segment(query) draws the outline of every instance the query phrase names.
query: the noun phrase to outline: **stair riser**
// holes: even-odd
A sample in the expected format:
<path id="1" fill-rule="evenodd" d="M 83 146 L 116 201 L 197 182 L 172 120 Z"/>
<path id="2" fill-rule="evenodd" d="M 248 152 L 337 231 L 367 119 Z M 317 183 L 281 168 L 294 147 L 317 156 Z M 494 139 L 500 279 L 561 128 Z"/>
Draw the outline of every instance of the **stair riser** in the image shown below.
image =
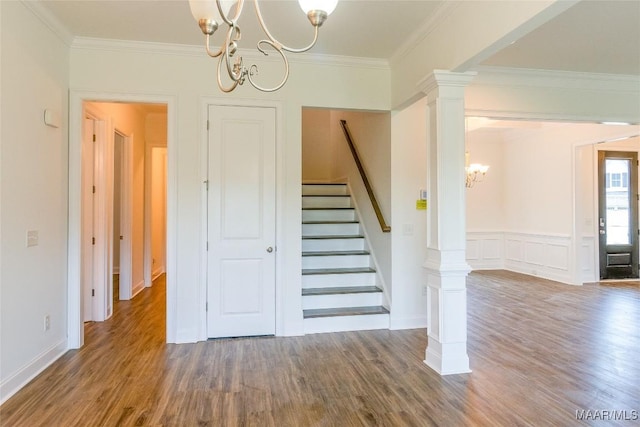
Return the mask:
<path id="1" fill-rule="evenodd" d="M 303 309 L 321 309 L 328 308 L 351 307 L 377 306 L 382 304 L 382 292 L 378 292 L 374 293 L 363 293 L 349 294 L 302 296 Z"/>
<path id="2" fill-rule="evenodd" d="M 302 184 L 302 195 L 347 195 L 347 185 L 306 185 Z"/>
<path id="3" fill-rule="evenodd" d="M 355 211 L 352 209 L 328 209 L 326 210 L 302 210 L 302 221 L 351 221 L 355 220 Z"/>
<path id="4" fill-rule="evenodd" d="M 339 256 L 306 256 L 302 257 L 302 268 L 305 269 L 340 268 L 370 267 L 370 255 L 341 255 Z"/>
<path id="5" fill-rule="evenodd" d="M 302 236 L 325 235 L 359 235 L 361 230 L 359 223 L 352 223 L 348 224 L 302 224 Z"/>
<path id="6" fill-rule="evenodd" d="M 375 315 L 344 316 L 317 318 L 304 319 L 304 334 L 330 332 L 353 331 L 362 330 L 389 329 L 389 314 L 377 314 Z"/>
<path id="7" fill-rule="evenodd" d="M 302 239 L 302 252 L 327 251 L 337 251 L 360 250 L 364 249 L 364 238 L 350 238 L 346 239 Z"/>
<path id="8" fill-rule="evenodd" d="M 336 287 L 355 286 L 371 286 L 376 285 L 375 273 L 352 273 L 348 274 L 329 274 L 307 275 L 302 275 L 302 288 L 306 289 L 311 288 Z"/>
<path id="9" fill-rule="evenodd" d="M 341 197 L 335 197 L 313 196 L 308 197 L 302 197 L 302 208 L 346 208 L 351 207 L 351 200 L 349 196 Z"/>

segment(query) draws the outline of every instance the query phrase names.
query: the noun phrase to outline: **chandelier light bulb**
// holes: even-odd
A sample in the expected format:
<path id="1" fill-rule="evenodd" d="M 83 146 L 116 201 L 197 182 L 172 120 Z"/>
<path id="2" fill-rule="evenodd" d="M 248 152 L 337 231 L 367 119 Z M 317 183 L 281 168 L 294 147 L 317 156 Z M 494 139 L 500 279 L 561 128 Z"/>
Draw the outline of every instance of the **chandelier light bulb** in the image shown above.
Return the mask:
<path id="1" fill-rule="evenodd" d="M 202 20 L 214 21 L 219 25 L 223 23 L 224 21 L 220 15 L 216 1 L 217 0 L 189 0 L 190 9 L 194 19 L 198 22 Z M 231 8 L 236 2 L 235 0 L 221 0 L 221 5 L 225 16 L 228 16 Z"/>
<path id="2" fill-rule="evenodd" d="M 308 14 L 313 11 L 322 11 L 329 15 L 334 11 L 337 5 L 338 0 L 298 0 L 300 6 L 304 13 Z"/>

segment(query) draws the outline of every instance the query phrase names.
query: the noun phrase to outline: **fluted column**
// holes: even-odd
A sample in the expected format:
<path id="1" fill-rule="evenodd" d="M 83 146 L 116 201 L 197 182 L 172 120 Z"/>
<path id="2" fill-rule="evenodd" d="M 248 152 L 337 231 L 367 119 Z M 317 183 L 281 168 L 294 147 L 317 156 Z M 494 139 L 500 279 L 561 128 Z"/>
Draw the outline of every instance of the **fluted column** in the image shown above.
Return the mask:
<path id="1" fill-rule="evenodd" d="M 442 375 L 470 372 L 467 351 L 467 314 L 466 277 L 470 269 L 466 261 L 465 173 L 464 89 L 476 73 L 457 73 L 436 70 L 419 84 L 427 98 L 427 167 L 428 171 L 427 248 L 427 258 L 424 264 L 427 274 L 428 322 L 428 344 L 424 363 Z"/>

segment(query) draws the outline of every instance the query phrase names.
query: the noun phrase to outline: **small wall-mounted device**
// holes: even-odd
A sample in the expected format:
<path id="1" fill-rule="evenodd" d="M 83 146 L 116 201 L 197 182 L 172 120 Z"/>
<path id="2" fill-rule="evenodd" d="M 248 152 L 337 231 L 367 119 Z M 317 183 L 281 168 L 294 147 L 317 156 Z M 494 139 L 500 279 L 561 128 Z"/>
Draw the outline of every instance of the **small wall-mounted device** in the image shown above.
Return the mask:
<path id="1" fill-rule="evenodd" d="M 423 189 L 420 189 L 419 192 L 419 200 L 427 200 L 427 190 Z"/>
<path id="2" fill-rule="evenodd" d="M 60 126 L 61 119 L 60 118 L 60 114 L 56 111 L 49 109 L 45 109 L 44 112 L 44 121 L 45 125 L 55 128 L 59 128 Z"/>

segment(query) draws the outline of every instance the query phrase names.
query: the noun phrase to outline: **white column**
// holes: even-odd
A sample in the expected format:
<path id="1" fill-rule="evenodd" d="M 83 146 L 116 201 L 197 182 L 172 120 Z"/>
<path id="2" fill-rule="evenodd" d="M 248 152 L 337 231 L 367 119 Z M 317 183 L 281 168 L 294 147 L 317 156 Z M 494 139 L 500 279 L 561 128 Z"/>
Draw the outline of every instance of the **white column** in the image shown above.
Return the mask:
<path id="1" fill-rule="evenodd" d="M 427 248 L 427 259 L 423 265 L 427 272 L 428 321 L 428 345 L 426 351 L 425 363 L 441 375 L 465 373 L 470 372 L 467 345 L 466 278 L 470 268 L 466 261 L 465 174 L 464 89 L 476 73 L 457 73 L 436 70 L 420 83 L 420 88 L 427 96 L 427 167 L 428 171 Z"/>

